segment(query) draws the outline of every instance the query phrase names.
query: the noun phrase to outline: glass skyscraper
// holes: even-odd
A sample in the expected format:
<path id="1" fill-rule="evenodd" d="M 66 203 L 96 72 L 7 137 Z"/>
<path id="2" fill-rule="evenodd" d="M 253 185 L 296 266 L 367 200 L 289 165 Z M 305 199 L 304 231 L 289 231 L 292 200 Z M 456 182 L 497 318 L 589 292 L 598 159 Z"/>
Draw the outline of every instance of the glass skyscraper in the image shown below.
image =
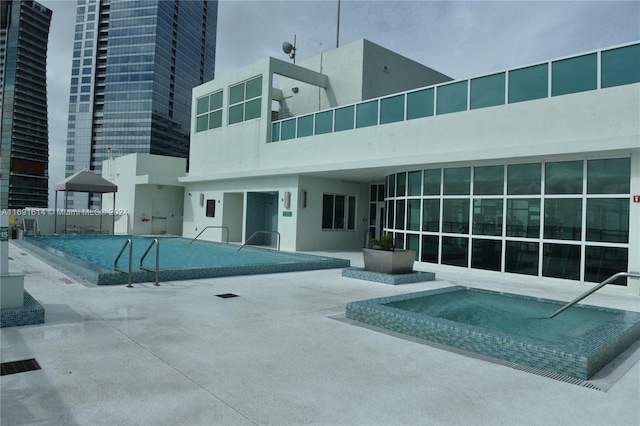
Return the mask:
<path id="1" fill-rule="evenodd" d="M 102 161 L 110 157 L 139 152 L 188 158 L 192 88 L 214 78 L 218 2 L 201 0 L 188 1 L 168 0 L 78 0 L 77 8 L 68 121 L 66 176 L 87 168 L 101 174 Z M 100 194 L 75 193 L 68 196 L 68 208 L 96 208 L 100 206 Z"/>
<path id="2" fill-rule="evenodd" d="M 0 135 L 0 208 L 19 209 L 27 207 L 48 207 L 48 135 L 46 69 L 48 35 L 52 11 L 33 1 L 1 0 L 0 5 Z"/>

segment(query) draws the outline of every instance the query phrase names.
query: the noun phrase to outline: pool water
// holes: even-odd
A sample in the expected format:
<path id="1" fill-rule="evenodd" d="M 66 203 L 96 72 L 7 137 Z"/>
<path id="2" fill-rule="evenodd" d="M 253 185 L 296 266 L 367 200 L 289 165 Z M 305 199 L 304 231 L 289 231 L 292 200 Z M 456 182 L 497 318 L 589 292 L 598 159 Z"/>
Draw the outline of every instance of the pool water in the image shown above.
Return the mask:
<path id="1" fill-rule="evenodd" d="M 15 240 L 16 243 L 67 270 L 95 284 L 122 284 L 128 282 L 128 274 L 114 271 L 114 261 L 128 238 L 132 240 L 132 283 L 155 281 L 155 273 L 140 270 L 140 260 L 155 238 L 158 238 L 160 256 L 159 265 L 161 281 L 167 281 L 218 277 L 339 268 L 347 267 L 351 264 L 348 260 L 281 251 L 253 246 L 246 246 L 239 251 L 239 245 L 202 241 L 195 241 L 190 245 L 191 240 L 178 237 L 151 237 L 124 235 L 47 235 L 27 237 L 23 240 Z M 156 262 L 156 246 L 154 245 L 145 257 L 144 267 L 154 269 Z M 129 270 L 129 248 L 127 247 L 118 261 L 118 269 Z"/>
<path id="2" fill-rule="evenodd" d="M 558 305 L 540 300 L 509 297 L 503 295 L 470 291 L 441 294 L 388 303 L 387 306 L 439 318 L 512 334 L 558 343 L 567 343 L 585 334 L 606 322 L 615 318 L 616 314 L 611 312 L 580 309 L 569 309 L 556 320 L 547 320 L 546 316 L 558 309 Z"/>
<path id="3" fill-rule="evenodd" d="M 294 254 L 263 249 L 259 251 L 253 250 L 252 246 L 238 251 L 240 246 L 196 240 L 190 245 L 190 240 L 176 237 L 159 237 L 160 249 L 160 267 L 165 269 L 236 265 L 263 264 L 273 263 L 294 262 L 299 258 Z M 131 236 L 117 236 L 66 235 L 62 236 L 47 236 L 33 237 L 39 243 L 105 269 L 112 269 L 117 255 L 127 240 L 131 238 L 133 245 L 133 267 L 137 268 L 141 258 L 155 237 Z M 156 249 L 154 245 L 147 255 L 144 262 L 145 267 L 155 267 L 155 257 Z M 119 268 L 124 269 L 128 268 L 128 247 L 123 253 L 118 263 Z"/>

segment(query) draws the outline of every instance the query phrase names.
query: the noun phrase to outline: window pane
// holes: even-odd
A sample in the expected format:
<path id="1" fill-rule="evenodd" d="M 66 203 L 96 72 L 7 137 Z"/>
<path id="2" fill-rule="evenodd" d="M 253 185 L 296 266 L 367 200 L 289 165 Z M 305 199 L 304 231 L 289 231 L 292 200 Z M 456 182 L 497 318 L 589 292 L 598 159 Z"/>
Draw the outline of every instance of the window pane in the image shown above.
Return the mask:
<path id="1" fill-rule="evenodd" d="M 444 195 L 466 195 L 470 194 L 470 167 L 461 167 L 459 168 L 450 168 L 444 170 Z"/>
<path id="2" fill-rule="evenodd" d="M 356 114 L 356 128 L 366 127 L 370 126 L 377 125 L 378 121 L 378 101 L 376 100 L 374 101 L 366 102 L 357 105 Z"/>
<path id="3" fill-rule="evenodd" d="M 261 113 L 261 97 L 256 99 L 252 100 L 245 103 L 245 120 L 248 120 L 260 117 Z"/>
<path id="4" fill-rule="evenodd" d="M 589 160 L 587 164 L 587 194 L 628 194 L 630 191 L 630 158 L 624 158 L 622 159 Z"/>
<path id="5" fill-rule="evenodd" d="M 548 97 L 548 64 L 541 64 L 535 66 L 509 71 L 509 86 L 508 90 L 509 96 L 509 103 L 514 103 Z"/>
<path id="6" fill-rule="evenodd" d="M 315 134 L 317 135 L 321 134 L 330 133 L 333 131 L 333 111 L 327 111 L 315 114 Z"/>
<path id="7" fill-rule="evenodd" d="M 430 116 L 434 116 L 434 89 L 431 88 L 409 93 L 407 95 L 407 120 L 412 119 Z"/>
<path id="8" fill-rule="evenodd" d="M 302 137 L 309 136 L 313 135 L 313 115 L 303 116 L 298 118 L 297 137 Z"/>
<path id="9" fill-rule="evenodd" d="M 586 239 L 590 241 L 628 243 L 629 239 L 629 225 L 630 215 L 629 201 L 626 199 L 588 199 L 586 215 L 587 229 Z"/>
<path id="10" fill-rule="evenodd" d="M 466 267 L 468 264 L 468 238 L 458 237 L 450 237 L 442 236 L 442 257 L 441 264 Z"/>
<path id="11" fill-rule="evenodd" d="M 233 124 L 244 121 L 243 120 L 243 118 L 244 104 L 239 104 L 229 108 L 229 124 Z"/>
<path id="12" fill-rule="evenodd" d="M 445 199 L 443 202 L 443 227 L 442 232 L 451 233 L 467 234 L 469 229 L 469 199 Z"/>
<path id="13" fill-rule="evenodd" d="M 205 131 L 208 129 L 208 115 L 203 115 L 196 118 L 196 132 L 200 132 Z"/>
<path id="14" fill-rule="evenodd" d="M 505 103 L 505 73 L 501 73 L 478 78 L 476 78 L 471 80 L 470 108 L 472 109 L 488 107 L 497 105 L 501 105 Z"/>
<path id="15" fill-rule="evenodd" d="M 466 80 L 437 87 L 437 103 L 436 114 L 438 115 L 467 110 L 467 88 L 468 84 Z"/>
<path id="16" fill-rule="evenodd" d="M 594 53 L 588 55 L 556 61 L 552 63 L 552 96 L 555 96 L 597 89 L 597 55 Z"/>
<path id="17" fill-rule="evenodd" d="M 433 169 L 431 170 L 425 170 L 423 176 L 424 174 L 424 180 L 423 195 L 440 195 L 441 191 L 441 169 Z"/>
<path id="18" fill-rule="evenodd" d="M 537 163 L 532 164 L 521 164 L 508 166 L 507 179 L 507 195 L 513 195 L 541 194 L 541 164 Z"/>
<path id="19" fill-rule="evenodd" d="M 583 194 L 583 161 L 569 161 L 563 162 L 547 163 L 545 167 L 545 194 Z"/>
<path id="20" fill-rule="evenodd" d="M 287 140 L 295 138 L 296 126 L 296 119 L 292 118 L 281 122 L 281 131 L 280 140 Z"/>
<path id="21" fill-rule="evenodd" d="M 604 88 L 640 82 L 640 44 L 633 45 L 601 52 L 601 86 Z"/>
<path id="22" fill-rule="evenodd" d="M 422 244 L 421 261 L 424 262 L 434 263 L 438 263 L 439 241 L 438 236 L 424 235 L 422 238 Z"/>
<path id="23" fill-rule="evenodd" d="M 419 196 L 421 193 L 421 185 L 422 171 L 414 171 L 408 173 L 408 196 Z"/>
<path id="24" fill-rule="evenodd" d="M 272 142 L 275 142 L 280 140 L 280 122 L 276 122 L 278 123 L 272 123 L 272 134 L 271 138 Z"/>
<path id="25" fill-rule="evenodd" d="M 398 230 L 404 230 L 405 228 L 405 200 L 397 200 L 396 202 L 395 221 L 395 229 Z"/>
<path id="26" fill-rule="evenodd" d="M 581 250 L 579 245 L 553 244 L 544 244 L 543 261 L 543 266 L 542 275 L 546 277 L 561 278 L 575 280 L 580 280 L 580 252 Z"/>
<path id="27" fill-rule="evenodd" d="M 407 244 L 406 248 L 409 250 L 414 250 L 416 254 L 415 255 L 415 259 L 413 260 L 418 260 L 419 251 L 420 247 L 420 236 L 418 235 L 412 234 L 408 234 L 406 238 L 406 242 Z"/>
<path id="28" fill-rule="evenodd" d="M 406 172 L 402 172 L 397 174 L 397 183 L 396 196 L 400 197 L 401 196 L 405 196 L 406 194 L 406 182 L 407 174 Z"/>
<path id="29" fill-rule="evenodd" d="M 538 275 L 538 270 L 539 258 L 538 254 L 539 244 L 532 242 L 506 241 L 505 264 L 505 272 L 516 273 L 528 275 Z"/>
<path id="30" fill-rule="evenodd" d="M 473 206 L 473 233 L 476 235 L 490 235 L 497 236 L 502 235 L 503 201 L 502 199 L 475 199 Z"/>
<path id="31" fill-rule="evenodd" d="M 405 95 L 398 95 L 393 97 L 385 98 L 380 100 L 380 124 L 384 124 L 393 122 L 402 121 L 404 120 L 404 111 Z"/>
<path id="32" fill-rule="evenodd" d="M 218 111 L 211 112 L 209 115 L 209 129 L 211 129 L 218 128 L 222 126 L 222 110 L 216 110 Z"/>
<path id="33" fill-rule="evenodd" d="M 202 114 L 209 111 L 209 96 L 207 96 L 197 99 L 197 115 Z"/>
<path id="34" fill-rule="evenodd" d="M 396 176 L 395 174 L 393 175 L 389 175 L 387 184 L 388 190 L 388 196 L 391 197 L 395 197 L 395 186 Z"/>
<path id="35" fill-rule="evenodd" d="M 477 269 L 481 269 L 499 271 L 501 270 L 502 246 L 501 241 L 489 240 L 473 239 L 472 244 L 472 254 L 471 267 Z"/>
<path id="36" fill-rule="evenodd" d="M 222 98 L 223 94 L 222 91 L 220 91 L 215 93 L 210 96 L 210 107 L 209 105 L 210 110 L 213 110 L 222 108 Z"/>
<path id="37" fill-rule="evenodd" d="M 353 196 L 349 196 L 348 199 L 348 210 L 347 229 L 352 230 L 356 229 L 355 228 L 355 224 L 356 206 L 356 198 Z"/>
<path id="38" fill-rule="evenodd" d="M 394 223 L 393 218 L 394 218 L 395 206 L 395 201 L 391 200 L 387 201 L 386 206 L 387 215 L 385 227 L 392 228 L 393 228 Z"/>
<path id="39" fill-rule="evenodd" d="M 349 106 L 347 107 L 339 108 L 335 110 L 335 131 L 341 131 L 346 130 L 353 129 L 354 123 L 354 106 Z"/>
<path id="40" fill-rule="evenodd" d="M 541 204 L 540 199 L 511 199 L 507 201 L 507 237 L 540 238 Z"/>
<path id="41" fill-rule="evenodd" d="M 595 282 L 600 283 L 616 273 L 623 271 L 628 271 L 628 248 L 600 247 L 593 247 L 587 246 L 585 249 L 585 275 L 584 280 L 588 282 Z M 621 278 L 613 282 L 613 284 L 626 285 L 626 278 Z"/>
<path id="42" fill-rule="evenodd" d="M 555 239 L 570 240 L 581 241 L 582 216 L 582 199 L 547 199 L 545 203 L 544 238 Z"/>
<path id="43" fill-rule="evenodd" d="M 323 195 L 322 226 L 323 229 L 329 229 L 333 228 L 333 203 L 334 199 L 333 195 L 327 195 Z"/>
<path id="44" fill-rule="evenodd" d="M 335 195 L 334 222 L 334 229 L 344 229 L 345 225 L 344 221 L 345 217 L 345 197 L 343 196 Z"/>
<path id="45" fill-rule="evenodd" d="M 421 214 L 420 209 L 421 201 L 417 199 L 407 200 L 407 230 L 418 231 L 420 230 Z"/>
<path id="46" fill-rule="evenodd" d="M 504 165 L 497 166 L 475 167 L 474 170 L 474 194 L 479 195 L 499 195 L 503 194 L 504 172 Z"/>
<path id="47" fill-rule="evenodd" d="M 251 99 L 256 97 L 260 97 L 262 93 L 262 76 L 250 80 L 246 82 L 246 99 Z"/>
<path id="48" fill-rule="evenodd" d="M 244 90 L 245 86 L 244 83 L 242 83 L 231 87 L 229 93 L 229 104 L 233 104 L 244 101 Z"/>
<path id="49" fill-rule="evenodd" d="M 422 231 L 437 232 L 439 231 L 440 213 L 440 199 L 424 199 L 423 204 Z"/>

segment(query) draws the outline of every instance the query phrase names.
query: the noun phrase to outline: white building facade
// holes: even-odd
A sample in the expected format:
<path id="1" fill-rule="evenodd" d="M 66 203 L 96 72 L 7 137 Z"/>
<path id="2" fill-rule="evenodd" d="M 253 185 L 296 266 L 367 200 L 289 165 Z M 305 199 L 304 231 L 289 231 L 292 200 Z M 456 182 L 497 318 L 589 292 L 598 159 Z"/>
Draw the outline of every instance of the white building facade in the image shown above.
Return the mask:
<path id="1" fill-rule="evenodd" d="M 178 181 L 185 186 L 183 236 L 191 238 L 211 226 L 200 238 L 223 240 L 242 242 L 258 231 L 252 243 L 272 244 L 278 234 L 282 250 L 300 251 L 360 249 L 370 238 L 392 233 L 397 246 L 416 250 L 416 261 L 438 268 L 465 268 L 493 274 L 599 283 L 617 271 L 640 271 L 640 43 L 619 46 L 469 79 L 457 81 L 363 39 L 295 65 L 269 58 L 194 88 L 189 173 Z M 634 294 L 640 294 L 638 280 L 620 280 Z"/>

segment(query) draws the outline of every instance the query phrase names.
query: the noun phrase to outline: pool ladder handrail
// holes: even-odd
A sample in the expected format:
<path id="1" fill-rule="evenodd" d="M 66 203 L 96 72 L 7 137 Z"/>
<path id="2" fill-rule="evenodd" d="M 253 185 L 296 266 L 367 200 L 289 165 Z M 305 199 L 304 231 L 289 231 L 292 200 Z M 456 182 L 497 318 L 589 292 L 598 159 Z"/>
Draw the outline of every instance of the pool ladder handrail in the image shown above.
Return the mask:
<path id="1" fill-rule="evenodd" d="M 259 234 L 276 234 L 277 236 L 277 251 L 280 251 L 280 240 L 281 236 L 279 232 L 277 231 L 255 231 L 241 246 L 237 251 L 238 252 L 249 243 L 250 240 L 255 236 Z"/>
<path id="2" fill-rule="evenodd" d="M 640 273 L 630 272 L 618 272 L 576 298 L 559 309 L 553 313 L 546 317 L 546 319 L 550 319 L 563 312 L 569 308 L 601 288 L 613 281 L 619 278 L 623 277 L 627 277 L 640 279 Z"/>
<path id="3" fill-rule="evenodd" d="M 155 272 L 155 286 L 159 286 L 159 270 L 160 248 L 159 239 L 153 239 L 141 258 L 140 260 L 140 264 L 139 268 L 146 271 L 151 272 Z M 155 243 L 156 247 L 156 262 L 155 269 L 148 268 L 143 266 L 143 262 L 145 258 Z"/>
<path id="4" fill-rule="evenodd" d="M 126 287 L 131 288 L 133 287 L 131 283 L 132 281 L 132 266 L 133 248 L 133 244 L 132 239 L 127 239 L 121 249 L 116 258 L 114 262 L 114 270 L 118 272 L 128 273 L 128 283 Z M 118 268 L 118 262 L 125 249 L 129 245 L 129 264 L 128 271 L 123 270 Z"/>
<path id="5" fill-rule="evenodd" d="M 196 237 L 191 240 L 189 244 L 193 243 L 203 232 L 210 228 L 218 228 L 227 230 L 226 235 L 227 236 L 226 241 L 227 245 L 229 242 L 229 228 L 226 226 L 206 226 Z"/>

